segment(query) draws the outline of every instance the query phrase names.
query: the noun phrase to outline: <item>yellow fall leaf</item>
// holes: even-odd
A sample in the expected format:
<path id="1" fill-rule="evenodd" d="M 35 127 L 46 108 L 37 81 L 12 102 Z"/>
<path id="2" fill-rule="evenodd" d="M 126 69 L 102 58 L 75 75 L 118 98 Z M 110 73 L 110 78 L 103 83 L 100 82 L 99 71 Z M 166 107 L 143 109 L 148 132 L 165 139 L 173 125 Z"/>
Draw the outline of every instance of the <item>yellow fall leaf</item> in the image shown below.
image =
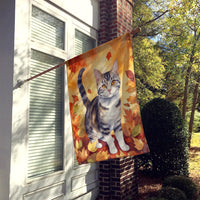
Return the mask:
<path id="1" fill-rule="evenodd" d="M 143 149 L 144 145 L 144 144 L 141 139 L 139 139 L 133 138 L 135 144 L 135 148 L 140 151 L 141 150 Z"/>
<path id="2" fill-rule="evenodd" d="M 88 150 L 91 152 L 96 152 L 97 148 L 96 149 L 97 139 L 96 141 L 92 143 L 90 141 L 88 145 Z"/>
<path id="3" fill-rule="evenodd" d="M 98 152 L 96 157 L 96 161 L 101 161 L 106 160 L 110 157 L 109 156 L 107 151 L 101 151 L 103 152 Z"/>
<path id="4" fill-rule="evenodd" d="M 85 161 L 87 159 L 88 155 L 87 150 L 86 151 L 85 147 L 81 150 L 83 151 L 78 151 L 78 157 L 80 161 Z"/>
<path id="5" fill-rule="evenodd" d="M 83 148 L 82 147 L 82 140 L 78 141 L 77 139 L 75 144 L 76 148 L 77 149 Z"/>
<path id="6" fill-rule="evenodd" d="M 125 155 L 120 149 L 120 155 L 116 155 L 116 157 L 124 157 Z"/>
<path id="7" fill-rule="evenodd" d="M 85 130 L 86 129 L 82 128 L 80 129 L 79 129 L 77 134 L 78 134 L 79 137 L 84 137 L 85 135 Z"/>

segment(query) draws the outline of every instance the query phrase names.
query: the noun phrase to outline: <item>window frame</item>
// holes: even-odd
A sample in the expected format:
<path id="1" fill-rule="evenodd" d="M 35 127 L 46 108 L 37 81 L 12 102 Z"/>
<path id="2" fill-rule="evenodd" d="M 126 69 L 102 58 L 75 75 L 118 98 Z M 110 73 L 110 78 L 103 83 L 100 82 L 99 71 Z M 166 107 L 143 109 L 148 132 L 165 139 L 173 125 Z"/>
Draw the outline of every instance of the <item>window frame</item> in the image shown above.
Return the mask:
<path id="1" fill-rule="evenodd" d="M 48 5 L 43 5 L 37 2 L 33 1 L 30 5 L 30 15 L 29 36 L 30 40 L 29 49 L 29 75 L 30 73 L 31 53 L 32 50 L 40 52 L 60 59 L 62 60 L 66 60 L 66 39 L 66 23 L 63 19 L 63 17 L 58 14 L 56 14 L 56 10 L 55 8 L 50 6 L 46 7 L 44 7 Z M 64 22 L 64 48 L 62 49 L 59 48 L 48 44 L 45 44 L 42 42 L 32 38 L 31 35 L 31 28 L 32 10 L 33 6 L 38 8 L 48 14 Z M 65 115 L 63 111 L 63 153 L 62 166 L 62 170 L 60 170 L 50 173 L 45 174 L 41 176 L 32 177 L 28 177 L 28 143 L 29 139 L 28 138 L 29 132 L 27 127 L 27 146 L 26 161 L 27 159 L 26 166 L 26 183 L 28 184 L 34 182 L 32 181 L 37 181 L 45 179 L 48 179 L 53 176 L 60 176 L 63 174 L 64 170 L 64 151 L 65 131 L 64 127 L 65 121 Z M 28 82 L 28 111 L 30 108 L 30 82 Z M 29 117 L 28 118 L 27 126 L 30 126 L 29 125 Z M 64 96 L 63 101 L 65 101 L 65 94 L 62 95 Z M 65 82 L 64 85 L 64 90 L 63 92 L 65 93 Z M 64 73 L 65 74 L 65 68 L 64 70 L 63 69 Z M 64 76 L 63 80 L 64 79 L 65 81 L 65 75 Z M 65 104 L 65 102 L 62 103 Z M 29 112 L 28 115 L 29 116 Z"/>
<path id="2" fill-rule="evenodd" d="M 57 8 L 51 5 L 44 1 L 40 2 L 33 0 L 30 6 L 30 14 L 29 18 L 31 19 L 32 14 L 32 5 L 40 9 L 58 19 L 64 22 L 64 48 L 62 49 L 49 45 L 45 45 L 41 42 L 31 38 L 31 20 L 29 26 L 29 55 L 28 62 L 30 67 L 31 56 L 30 52 L 32 49 L 61 59 L 67 61 L 75 56 L 75 29 L 81 32 L 89 37 L 93 38 L 96 42 L 97 47 L 97 39 L 98 35 L 96 30 L 91 28 L 69 15 L 61 11 Z M 28 167 L 28 127 L 27 127 L 26 146 L 26 161 L 27 159 L 26 166 L 26 176 L 25 182 L 28 184 L 32 183 L 36 181 L 46 180 L 50 180 L 52 177 L 57 178 L 64 181 L 65 174 L 69 169 L 77 171 L 84 170 L 91 168 L 90 164 L 78 166 L 74 165 L 74 158 L 72 161 L 72 166 L 69 166 L 69 162 L 68 162 L 70 158 L 75 156 L 74 147 L 72 143 L 69 147 L 69 140 L 73 142 L 72 137 L 69 139 L 69 132 L 72 130 L 71 125 L 71 121 L 70 117 L 68 113 L 69 113 L 67 77 L 66 67 L 64 67 L 64 114 L 63 119 L 64 123 L 63 140 L 63 170 L 61 170 L 37 177 L 29 178 L 27 173 Z M 28 101 L 29 103 L 30 89 L 30 83 L 28 83 Z M 29 125 L 29 119 L 27 115 L 27 126 Z M 30 68 L 28 70 L 28 74 L 30 74 Z M 71 152 L 71 156 L 68 152 Z M 68 121 L 70 123 L 65 123 Z M 29 104 L 28 109 L 29 111 Z"/>

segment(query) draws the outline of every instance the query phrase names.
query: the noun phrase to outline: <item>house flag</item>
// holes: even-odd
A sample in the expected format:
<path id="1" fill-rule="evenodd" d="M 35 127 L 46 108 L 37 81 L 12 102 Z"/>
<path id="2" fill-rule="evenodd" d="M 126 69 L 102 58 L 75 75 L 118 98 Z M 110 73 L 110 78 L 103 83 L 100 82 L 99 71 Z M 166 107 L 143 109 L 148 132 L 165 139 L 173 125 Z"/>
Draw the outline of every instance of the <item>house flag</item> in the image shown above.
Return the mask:
<path id="1" fill-rule="evenodd" d="M 70 110 L 73 137 L 75 153 L 79 164 L 96 162 L 110 159 L 137 155 L 149 152 L 149 151 L 142 124 L 136 90 L 136 86 L 133 65 L 132 46 L 130 34 L 128 33 L 124 35 L 97 47 L 66 62 L 67 66 L 68 86 Z"/>

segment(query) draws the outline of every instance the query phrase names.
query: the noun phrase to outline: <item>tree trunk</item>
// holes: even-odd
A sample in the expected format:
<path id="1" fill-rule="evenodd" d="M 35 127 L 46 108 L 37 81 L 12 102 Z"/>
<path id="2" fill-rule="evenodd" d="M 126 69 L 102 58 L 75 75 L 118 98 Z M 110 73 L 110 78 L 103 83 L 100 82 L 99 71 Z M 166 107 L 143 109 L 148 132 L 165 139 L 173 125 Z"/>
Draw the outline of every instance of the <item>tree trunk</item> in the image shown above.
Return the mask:
<path id="1" fill-rule="evenodd" d="M 194 31 L 194 33 L 195 43 L 193 44 L 191 53 L 190 58 L 190 65 L 187 70 L 185 82 L 184 95 L 183 103 L 182 112 L 182 116 L 184 120 L 185 118 L 186 113 L 187 99 L 187 95 L 189 80 L 192 68 L 192 65 L 194 60 L 194 56 L 196 48 L 197 42 L 199 40 L 200 36 L 200 31 L 197 37 L 196 33 L 198 32 Z"/>
<path id="2" fill-rule="evenodd" d="M 198 96 L 197 100 L 197 104 L 199 104 L 200 106 L 200 90 Z"/>
<path id="3" fill-rule="evenodd" d="M 197 103 L 198 89 L 200 82 L 200 74 L 199 74 L 196 85 L 195 86 L 193 100 L 192 108 L 191 113 L 189 125 L 189 139 L 188 144 L 189 142 L 189 148 L 191 144 L 191 139 L 193 128 L 194 116 Z"/>
<path id="4" fill-rule="evenodd" d="M 187 98 L 187 93 L 188 89 L 189 79 L 192 67 L 192 65 L 190 65 L 187 70 L 185 81 L 184 94 L 183 103 L 182 112 L 182 116 L 184 120 L 185 118 L 186 112 Z"/>

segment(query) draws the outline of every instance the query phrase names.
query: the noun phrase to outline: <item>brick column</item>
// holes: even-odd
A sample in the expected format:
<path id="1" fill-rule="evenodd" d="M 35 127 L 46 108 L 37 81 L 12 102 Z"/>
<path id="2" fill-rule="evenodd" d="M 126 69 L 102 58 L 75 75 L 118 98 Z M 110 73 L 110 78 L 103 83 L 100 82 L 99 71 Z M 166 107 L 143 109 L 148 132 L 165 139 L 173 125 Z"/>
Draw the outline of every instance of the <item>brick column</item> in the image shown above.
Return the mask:
<path id="1" fill-rule="evenodd" d="M 132 14 L 133 0 L 100 0 L 100 11 L 99 38 L 99 44 L 101 44 L 113 39 L 127 32 L 131 32 L 132 30 Z"/>
<path id="2" fill-rule="evenodd" d="M 137 171 L 137 166 L 134 157 L 128 157 L 124 158 L 121 158 L 100 162 L 99 177 L 99 195 L 98 200 L 123 200 L 132 199 L 137 196 L 138 192 Z M 99 45 L 113 39 L 127 32 L 132 32 L 132 16 L 133 0 L 100 0 L 100 13 L 99 36 Z"/>

